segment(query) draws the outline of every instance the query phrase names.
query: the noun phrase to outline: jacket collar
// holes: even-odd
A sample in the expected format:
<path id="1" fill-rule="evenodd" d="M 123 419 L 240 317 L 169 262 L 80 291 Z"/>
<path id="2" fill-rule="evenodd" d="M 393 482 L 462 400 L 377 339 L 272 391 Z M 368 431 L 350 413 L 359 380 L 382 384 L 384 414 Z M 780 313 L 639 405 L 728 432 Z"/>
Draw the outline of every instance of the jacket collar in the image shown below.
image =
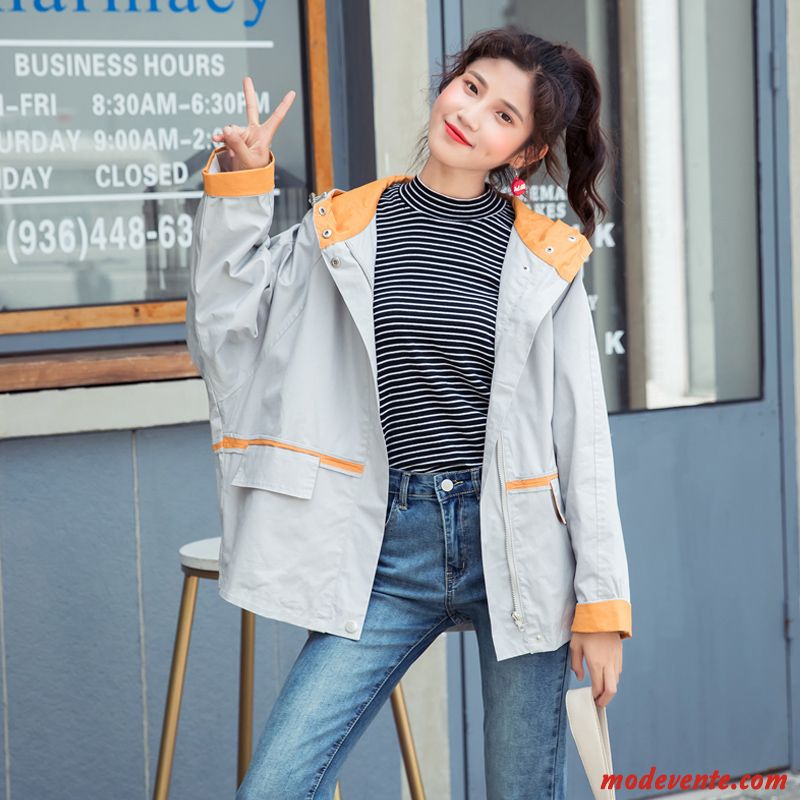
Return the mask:
<path id="1" fill-rule="evenodd" d="M 514 196 L 512 200 L 515 216 L 514 227 L 522 242 L 529 251 L 554 269 L 565 281 L 570 282 L 592 251 L 588 239 L 575 228 L 560 220 L 553 220 L 532 210 L 520 199 Z M 348 191 L 335 188 L 319 196 L 314 203 L 314 220 L 320 247 L 324 248 L 341 241 L 350 239 L 365 229 L 375 215 L 380 197 L 386 188 L 396 182 L 412 180 L 413 176 L 397 174 L 375 180 Z"/>

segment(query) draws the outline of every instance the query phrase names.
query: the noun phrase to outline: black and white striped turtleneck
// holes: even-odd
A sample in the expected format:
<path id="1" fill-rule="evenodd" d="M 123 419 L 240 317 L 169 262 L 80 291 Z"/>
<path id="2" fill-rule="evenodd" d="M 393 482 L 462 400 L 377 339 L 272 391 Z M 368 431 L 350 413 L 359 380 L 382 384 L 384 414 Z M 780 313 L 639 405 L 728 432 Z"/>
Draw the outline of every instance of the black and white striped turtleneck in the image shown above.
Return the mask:
<path id="1" fill-rule="evenodd" d="M 434 191 L 415 176 L 411 180 L 390 185 L 381 196 L 376 212 L 377 240 L 373 306 L 381 419 L 391 467 L 422 472 L 435 472 L 481 466 L 486 422 L 494 362 L 495 324 L 501 269 L 515 217 L 511 202 L 485 183 L 483 194 L 472 198 L 456 198 Z"/>

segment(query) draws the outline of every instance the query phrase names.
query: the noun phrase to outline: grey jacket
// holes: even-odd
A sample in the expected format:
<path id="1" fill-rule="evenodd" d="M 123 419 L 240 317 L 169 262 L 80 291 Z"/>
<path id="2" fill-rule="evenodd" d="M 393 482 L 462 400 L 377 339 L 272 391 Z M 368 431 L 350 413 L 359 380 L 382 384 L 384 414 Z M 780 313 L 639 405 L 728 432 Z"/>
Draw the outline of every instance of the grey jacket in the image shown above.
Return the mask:
<path id="1" fill-rule="evenodd" d="M 393 175 L 345 192 L 336 188 L 317 196 L 300 222 L 272 236 L 275 156 L 265 168 L 221 172 L 219 148 L 211 154 L 203 171 L 204 191 L 194 222 L 187 307 L 187 344 L 207 387 L 222 531 L 219 592 L 225 600 L 268 618 L 359 640 L 381 547 L 388 492 L 388 457 L 380 420 L 372 305 L 377 203 L 385 187 L 413 176 Z M 595 332 L 583 280 L 584 263 L 593 248 L 574 227 L 536 213 L 514 196 L 516 218 L 503 263 L 497 313 L 495 361 L 486 428 L 480 513 L 485 586 L 497 660 L 559 648 L 576 631 L 618 631 L 623 639 L 632 633 L 627 562 L 617 501 L 613 455 Z"/>

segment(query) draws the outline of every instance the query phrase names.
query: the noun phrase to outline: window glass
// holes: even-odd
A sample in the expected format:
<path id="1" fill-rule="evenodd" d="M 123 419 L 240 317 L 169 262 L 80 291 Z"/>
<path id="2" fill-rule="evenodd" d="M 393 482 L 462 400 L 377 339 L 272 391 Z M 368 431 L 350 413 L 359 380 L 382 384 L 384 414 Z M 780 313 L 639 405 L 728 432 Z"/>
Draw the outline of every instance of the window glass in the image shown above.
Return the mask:
<path id="1" fill-rule="evenodd" d="M 263 0 L 201 0 L 195 3 L 69 0 L 59 4 L 19 0 L 0 0 L 0 73 L 4 76 L 0 103 L 0 311 L 185 299 L 193 217 L 202 192 L 202 171 L 214 146 L 211 136 L 227 123 L 246 124 L 242 78 L 251 75 L 258 95 L 262 122 L 291 88 L 299 94 L 276 137 L 276 231 L 297 222 L 307 208 L 308 182 L 302 74 L 302 29 L 299 2 L 268 3 Z"/>
<path id="2" fill-rule="evenodd" d="M 609 411 L 670 407 L 759 397 L 761 332 L 758 237 L 756 107 L 753 12 L 750 0 L 661 0 L 608 2 L 579 0 L 521 3 L 462 0 L 464 41 L 480 30 L 512 23 L 552 41 L 570 43 L 594 63 L 603 91 L 603 123 L 619 151 L 617 174 L 601 179 L 600 192 L 611 211 L 592 237 L 593 252 L 585 267 L 585 282 L 592 306 Z M 574 225 L 579 222 L 567 203 L 566 193 L 541 171 L 528 183 L 531 208 Z"/>

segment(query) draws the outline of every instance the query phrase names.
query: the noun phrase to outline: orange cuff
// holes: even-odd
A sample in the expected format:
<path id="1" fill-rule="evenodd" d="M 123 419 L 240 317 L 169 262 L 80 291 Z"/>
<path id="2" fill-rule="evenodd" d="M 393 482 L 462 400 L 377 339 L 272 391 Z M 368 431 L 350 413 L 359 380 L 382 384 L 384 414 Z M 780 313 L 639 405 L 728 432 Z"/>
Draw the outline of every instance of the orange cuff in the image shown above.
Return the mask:
<path id="1" fill-rule="evenodd" d="M 275 184 L 274 179 L 275 162 L 274 155 L 270 149 L 270 161 L 266 166 L 258 168 L 212 173 L 208 172 L 215 156 L 227 150 L 227 146 L 223 146 L 214 150 L 210 156 L 202 172 L 205 193 L 211 196 L 230 197 L 254 196 L 274 191 Z"/>
<path id="2" fill-rule="evenodd" d="M 588 603 L 577 603 L 574 618 L 571 628 L 572 632 L 619 632 L 622 639 L 632 637 L 632 614 L 631 605 L 627 600 L 617 599 Z"/>

